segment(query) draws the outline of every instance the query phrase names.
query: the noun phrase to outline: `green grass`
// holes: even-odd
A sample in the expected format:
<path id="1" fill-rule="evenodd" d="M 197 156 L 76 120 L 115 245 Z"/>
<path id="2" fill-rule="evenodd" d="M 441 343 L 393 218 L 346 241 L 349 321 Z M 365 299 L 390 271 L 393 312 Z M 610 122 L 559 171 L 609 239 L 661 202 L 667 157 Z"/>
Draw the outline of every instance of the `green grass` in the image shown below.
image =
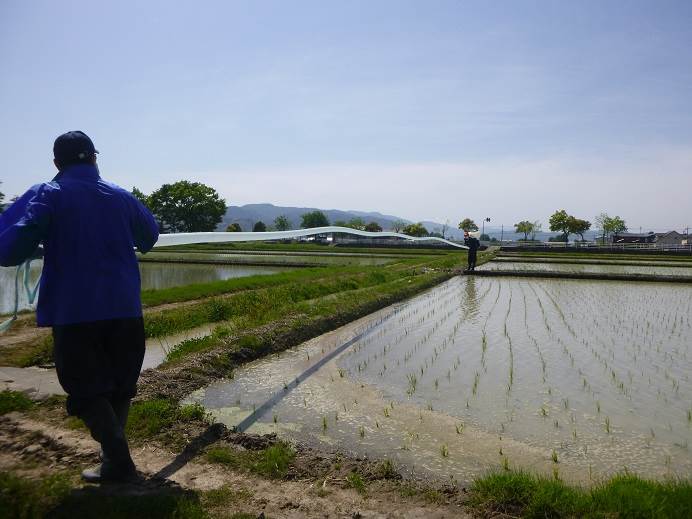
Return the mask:
<path id="1" fill-rule="evenodd" d="M 471 504 L 487 511 L 517 514 L 527 518 L 562 517 L 572 517 L 665 518 L 692 517 L 692 484 L 688 481 L 672 481 L 660 482 L 645 480 L 633 475 L 622 474 L 589 489 L 570 486 L 559 480 L 550 479 L 521 472 L 506 471 L 491 474 L 475 481 L 471 490 Z"/>
<path id="2" fill-rule="evenodd" d="M 104 493 L 95 488 L 76 489 L 71 477 L 65 474 L 57 474 L 38 480 L 30 480 L 7 473 L 0 472 L 0 519 L 37 519 L 45 517 L 70 519 L 77 518 L 97 517 L 101 519 L 161 519 L 174 517 L 181 519 L 209 519 L 209 515 L 200 504 L 198 495 L 176 489 L 162 489 L 154 493 L 139 495 L 120 495 Z"/>
<path id="3" fill-rule="evenodd" d="M 17 362 L 20 367 L 25 367 L 53 363 L 53 343 L 52 336 L 48 335 L 39 340 L 35 347 L 28 348 L 25 352 L 21 350 Z"/>
<path id="4" fill-rule="evenodd" d="M 122 493 L 105 488 L 91 487 L 82 488 L 74 474 L 60 473 L 39 479 L 29 479 L 0 471 L 0 519 L 37 519 L 46 517 L 68 519 L 97 517 L 101 519 L 210 519 L 214 517 L 226 517 L 240 519 L 257 517 L 257 513 L 234 512 L 254 496 L 251 492 L 242 489 L 238 490 L 226 485 L 214 490 L 199 492 L 185 490 L 175 486 L 152 487 L 139 489 L 136 493 L 128 492 Z"/>
<path id="5" fill-rule="evenodd" d="M 339 270 L 344 269 L 356 271 L 353 267 L 326 267 L 322 268 L 303 268 L 275 274 L 265 274 L 192 285 L 182 286 L 156 290 L 148 290 L 142 291 L 142 302 L 145 307 L 151 307 L 163 304 L 193 300 L 248 290 L 277 286 L 298 281 L 304 281 L 329 277 L 333 270 Z"/>
<path id="6" fill-rule="evenodd" d="M 221 487 L 203 492 L 202 497 L 202 504 L 207 508 L 226 508 L 230 505 L 234 505 L 240 502 L 248 500 L 252 497 L 252 493 L 243 489 L 236 489 L 228 485 L 224 485 Z"/>
<path id="7" fill-rule="evenodd" d="M 68 495 L 71 488 L 71 484 L 68 477 L 64 475 L 54 475 L 38 481 L 27 480 L 6 472 L 0 472 L 0 519 L 30 519 L 42 517 Z"/>
<path id="8" fill-rule="evenodd" d="M 174 362 L 181 359 L 190 354 L 206 350 L 216 344 L 216 338 L 212 335 L 202 337 L 187 339 L 175 345 L 166 355 L 165 362 Z"/>
<path id="9" fill-rule="evenodd" d="M 246 450 L 238 450 L 225 446 L 217 446 L 207 449 L 206 457 L 209 462 L 222 464 L 237 470 L 243 470 L 271 478 L 277 479 L 284 478 L 295 457 L 295 452 L 287 443 L 279 442 L 267 448 L 258 451 Z"/>
<path id="10" fill-rule="evenodd" d="M 352 472 L 346 477 L 346 481 L 348 486 L 354 489 L 363 496 L 367 493 L 367 488 L 365 482 L 360 474 L 356 472 Z"/>
<path id="11" fill-rule="evenodd" d="M 30 409 L 35 403 L 24 394 L 25 393 L 9 390 L 4 390 L 0 392 L 0 416 L 14 411 L 24 411 Z"/>
<path id="12" fill-rule="evenodd" d="M 157 399 L 134 403 L 130 410 L 126 431 L 129 438 L 137 440 L 148 439 L 171 427 L 175 422 L 188 422 L 207 419 L 206 410 L 199 404 L 184 405 L 180 406 L 169 400 Z"/>

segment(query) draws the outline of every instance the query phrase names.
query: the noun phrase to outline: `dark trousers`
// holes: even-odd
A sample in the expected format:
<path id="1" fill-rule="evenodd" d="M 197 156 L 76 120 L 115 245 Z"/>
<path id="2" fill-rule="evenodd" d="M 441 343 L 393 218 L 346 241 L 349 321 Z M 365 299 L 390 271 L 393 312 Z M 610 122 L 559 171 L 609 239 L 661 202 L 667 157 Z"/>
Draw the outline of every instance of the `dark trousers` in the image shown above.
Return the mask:
<path id="1" fill-rule="evenodd" d="M 475 269 L 477 258 L 477 250 L 469 250 L 468 253 L 468 270 L 472 270 Z"/>
<path id="2" fill-rule="evenodd" d="M 128 402 L 136 393 L 136 386 L 144 357 L 145 341 L 143 319 L 141 318 L 117 319 L 57 326 L 53 326 L 54 358 L 59 382 L 67 394 L 67 410 L 69 414 L 79 416 L 97 400 L 106 399 L 115 407 L 123 402 Z"/>

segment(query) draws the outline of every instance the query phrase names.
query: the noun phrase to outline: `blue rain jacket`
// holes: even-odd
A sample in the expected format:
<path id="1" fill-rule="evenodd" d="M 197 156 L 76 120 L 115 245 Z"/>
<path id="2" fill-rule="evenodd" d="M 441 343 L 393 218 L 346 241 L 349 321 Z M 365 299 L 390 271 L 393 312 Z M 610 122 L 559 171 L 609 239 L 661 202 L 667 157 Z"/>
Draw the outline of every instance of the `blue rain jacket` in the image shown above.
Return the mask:
<path id="1" fill-rule="evenodd" d="M 110 319 L 140 317 L 142 313 L 140 294 L 140 274 L 134 248 L 144 253 L 150 250 L 158 239 L 158 225 L 148 209 L 127 191 L 100 178 L 96 165 L 71 165 L 60 172 L 52 181 L 34 186 L 0 215 L 0 266 L 18 265 L 34 255 L 39 244 L 43 242 L 44 258 L 37 309 L 37 322 L 39 326 L 61 325 Z"/>

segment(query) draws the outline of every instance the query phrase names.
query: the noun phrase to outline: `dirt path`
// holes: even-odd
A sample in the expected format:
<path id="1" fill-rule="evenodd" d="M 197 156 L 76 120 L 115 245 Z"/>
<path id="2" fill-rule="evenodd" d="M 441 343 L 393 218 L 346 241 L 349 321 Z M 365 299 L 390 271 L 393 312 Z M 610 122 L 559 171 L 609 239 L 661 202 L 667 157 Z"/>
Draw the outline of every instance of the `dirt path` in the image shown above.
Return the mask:
<path id="1" fill-rule="evenodd" d="M 362 495 L 348 487 L 342 474 L 318 478 L 297 472 L 292 480 L 271 480 L 208 463 L 198 456 L 183 464 L 177 463 L 179 457 L 159 445 L 148 443 L 132 447 L 133 459 L 148 480 L 145 485 L 162 487 L 174 483 L 185 489 L 204 491 L 229 487 L 238 498 L 233 504 L 234 509 L 226 513 L 241 512 L 266 515 L 275 519 L 312 518 L 457 518 L 472 517 L 462 504 L 463 495 L 440 495 L 443 502 L 430 503 L 422 495 L 402 496 L 399 481 L 377 480 L 369 483 L 366 494 Z M 0 417 L 0 471 L 8 470 L 23 476 L 43 476 L 62 470 L 82 469 L 98 461 L 98 445 L 81 430 L 72 430 L 14 413 Z M 299 449 L 296 465 L 301 466 L 301 457 L 305 457 L 311 466 L 317 465 L 310 458 L 314 453 L 303 454 Z M 125 493 L 136 491 L 126 485 L 112 486 L 113 491 Z"/>

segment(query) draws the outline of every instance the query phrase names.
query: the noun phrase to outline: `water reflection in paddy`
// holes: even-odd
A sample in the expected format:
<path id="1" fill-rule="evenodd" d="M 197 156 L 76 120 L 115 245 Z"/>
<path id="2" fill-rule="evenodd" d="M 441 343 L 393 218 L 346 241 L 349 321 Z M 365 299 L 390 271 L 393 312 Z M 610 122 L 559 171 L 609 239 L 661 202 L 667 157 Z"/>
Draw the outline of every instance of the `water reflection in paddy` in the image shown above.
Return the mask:
<path id="1" fill-rule="evenodd" d="M 692 438 L 690 319 L 691 289 L 685 286 L 560 280 L 457 278 L 400 306 L 386 321 L 372 327 L 370 334 L 293 388 L 293 380 L 369 323 L 364 320 L 276 357 L 263 359 L 238 370 L 233 381 L 223 381 L 192 395 L 228 424 L 237 424 L 268 399 L 278 395 L 279 402 L 250 427 L 249 431 L 277 430 L 280 434 L 312 443 L 380 457 L 387 456 L 409 470 L 466 481 L 494 466 L 518 466 L 583 482 L 626 469 L 651 477 L 690 474 L 692 465 L 689 443 Z"/>

